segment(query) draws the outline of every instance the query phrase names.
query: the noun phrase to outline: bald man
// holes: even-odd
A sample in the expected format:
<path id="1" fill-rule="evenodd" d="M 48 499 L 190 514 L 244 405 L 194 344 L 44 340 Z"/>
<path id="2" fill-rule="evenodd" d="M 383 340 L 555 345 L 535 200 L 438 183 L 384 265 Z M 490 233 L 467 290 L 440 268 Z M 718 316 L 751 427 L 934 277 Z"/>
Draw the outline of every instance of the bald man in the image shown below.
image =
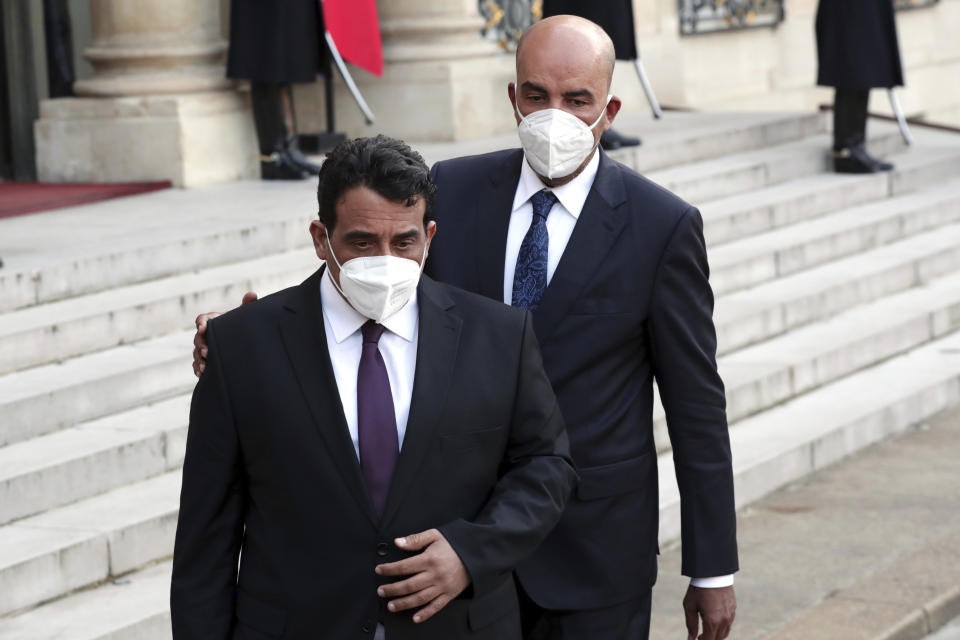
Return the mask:
<path id="1" fill-rule="evenodd" d="M 432 168 L 438 191 L 436 213 L 443 232 L 433 246 L 426 271 L 435 278 L 531 310 L 546 366 L 568 427 L 571 449 L 581 480 L 557 527 L 535 553 L 517 568 L 525 636 L 530 639 L 636 640 L 648 638 L 651 591 L 657 572 L 658 503 L 656 446 L 653 437 L 653 382 L 656 378 L 666 411 L 682 505 L 683 573 L 693 579 L 683 604 L 690 635 L 696 636 L 702 621 L 705 640 L 720 640 L 728 635 L 736 606 L 732 574 L 738 570 L 732 471 L 723 385 L 717 372 L 713 304 L 700 214 L 695 208 L 605 155 L 596 145 L 621 108 L 621 99 L 609 95 L 615 56 L 611 39 L 595 23 L 571 16 L 556 16 L 532 25 L 518 44 L 515 81 L 506 90 L 524 148 L 440 162 Z"/>
<path id="2" fill-rule="evenodd" d="M 523 148 L 439 162 L 431 170 L 438 189 L 434 211 L 441 231 L 434 239 L 425 271 L 433 278 L 531 311 L 545 366 L 564 416 L 580 481 L 560 521 L 538 550 L 515 569 L 526 640 L 642 640 L 649 636 L 651 590 L 657 574 L 658 494 L 657 454 L 653 436 L 653 383 L 656 378 L 667 417 L 681 499 L 683 574 L 693 578 L 682 606 L 690 636 L 711 640 L 727 638 L 736 607 L 732 576 L 738 569 L 732 468 L 722 383 L 716 368 L 716 341 L 701 216 L 695 208 L 605 155 L 597 143 L 622 106 L 619 98 L 609 95 L 615 57 L 611 40 L 595 23 L 571 16 L 555 16 L 533 25 L 522 38 L 517 51 L 516 80 L 506 87 Z M 194 369 L 203 371 L 203 327 L 207 316 L 200 316 Z"/>

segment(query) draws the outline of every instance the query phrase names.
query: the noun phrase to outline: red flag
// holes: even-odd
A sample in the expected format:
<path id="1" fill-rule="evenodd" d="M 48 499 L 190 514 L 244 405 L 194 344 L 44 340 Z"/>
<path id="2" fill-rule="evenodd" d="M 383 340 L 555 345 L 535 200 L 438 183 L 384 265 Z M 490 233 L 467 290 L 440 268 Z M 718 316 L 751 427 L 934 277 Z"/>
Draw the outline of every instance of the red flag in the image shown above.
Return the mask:
<path id="1" fill-rule="evenodd" d="M 378 76 L 382 76 L 383 66 L 382 46 L 375 0 L 323 0 L 322 5 L 325 28 L 330 33 L 337 48 L 343 58 Z"/>

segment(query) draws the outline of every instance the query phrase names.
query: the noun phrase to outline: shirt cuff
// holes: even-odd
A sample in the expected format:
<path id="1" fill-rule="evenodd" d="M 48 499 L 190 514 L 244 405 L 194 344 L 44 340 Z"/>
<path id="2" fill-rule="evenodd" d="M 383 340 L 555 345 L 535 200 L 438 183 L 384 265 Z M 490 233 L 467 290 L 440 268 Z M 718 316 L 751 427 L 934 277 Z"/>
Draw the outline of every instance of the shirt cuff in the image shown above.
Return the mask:
<path id="1" fill-rule="evenodd" d="M 734 574 L 721 576 L 701 578 L 691 578 L 690 585 L 699 588 L 720 588 L 733 586 L 734 582 Z"/>

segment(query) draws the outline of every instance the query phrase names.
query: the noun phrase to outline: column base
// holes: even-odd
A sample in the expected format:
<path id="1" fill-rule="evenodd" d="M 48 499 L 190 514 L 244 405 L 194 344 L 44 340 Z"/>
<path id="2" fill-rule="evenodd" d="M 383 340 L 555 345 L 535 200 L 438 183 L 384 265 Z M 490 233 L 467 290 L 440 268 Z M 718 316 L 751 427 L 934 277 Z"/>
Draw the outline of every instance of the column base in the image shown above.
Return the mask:
<path id="1" fill-rule="evenodd" d="M 106 98 L 64 98 L 43 101 L 40 106 L 40 117 L 34 126 L 39 180 L 53 182 L 111 182 L 169 180 L 177 187 L 192 187 L 221 182 L 259 178 L 259 153 L 247 95 L 231 91 L 188 94 Z"/>
<path id="2" fill-rule="evenodd" d="M 368 126 L 339 74 L 335 74 L 336 129 L 347 132 L 348 137 L 368 136 L 380 133 L 413 142 L 457 141 L 483 138 L 512 131 L 516 128 L 507 96 L 507 83 L 515 78 L 514 58 L 506 53 L 479 57 L 444 60 L 388 62 L 380 79 L 352 65 L 350 69 L 361 92 L 374 113 L 377 122 Z M 309 85 L 298 85 L 295 99 L 300 132 L 325 131 L 324 86 L 322 81 Z"/>

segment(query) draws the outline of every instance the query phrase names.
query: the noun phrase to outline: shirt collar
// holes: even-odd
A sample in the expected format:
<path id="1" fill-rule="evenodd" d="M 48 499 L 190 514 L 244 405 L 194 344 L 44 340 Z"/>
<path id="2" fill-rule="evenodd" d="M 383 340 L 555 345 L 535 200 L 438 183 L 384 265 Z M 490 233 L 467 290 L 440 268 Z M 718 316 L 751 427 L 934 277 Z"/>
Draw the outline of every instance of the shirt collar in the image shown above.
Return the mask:
<path id="1" fill-rule="evenodd" d="M 320 289 L 322 311 L 332 331 L 336 343 L 341 343 L 359 330 L 369 320 L 355 310 L 339 292 L 334 284 L 328 267 L 321 278 Z M 409 342 L 413 342 L 417 335 L 419 316 L 417 293 L 416 290 L 407 304 L 382 322 L 386 329 Z"/>
<path id="2" fill-rule="evenodd" d="M 553 188 L 546 187 L 534 170 L 530 166 L 525 156 L 522 162 L 520 177 L 513 204 L 513 212 L 525 204 L 535 193 L 546 188 L 552 191 L 567 212 L 576 219 L 578 219 L 598 172 L 600 151 L 598 147 L 585 168 L 576 178 L 561 186 Z"/>

